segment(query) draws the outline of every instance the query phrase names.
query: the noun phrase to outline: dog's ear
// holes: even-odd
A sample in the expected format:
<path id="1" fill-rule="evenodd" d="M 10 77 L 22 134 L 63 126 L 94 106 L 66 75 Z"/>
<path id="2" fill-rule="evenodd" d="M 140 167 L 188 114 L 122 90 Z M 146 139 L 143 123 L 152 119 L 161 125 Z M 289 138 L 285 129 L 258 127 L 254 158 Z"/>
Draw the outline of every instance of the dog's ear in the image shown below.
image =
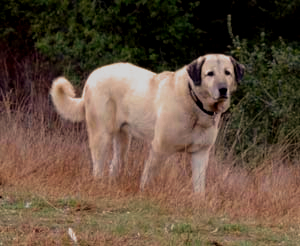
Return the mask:
<path id="1" fill-rule="evenodd" d="M 205 58 L 201 57 L 192 62 L 188 65 L 187 66 L 187 71 L 190 77 L 193 81 L 195 86 L 200 86 L 201 84 L 201 73 L 202 67 L 205 61 Z"/>
<path id="2" fill-rule="evenodd" d="M 230 57 L 230 59 L 233 65 L 234 69 L 235 76 L 237 84 L 238 83 L 239 84 L 243 77 L 244 76 L 245 66 L 239 63 L 232 57 Z"/>

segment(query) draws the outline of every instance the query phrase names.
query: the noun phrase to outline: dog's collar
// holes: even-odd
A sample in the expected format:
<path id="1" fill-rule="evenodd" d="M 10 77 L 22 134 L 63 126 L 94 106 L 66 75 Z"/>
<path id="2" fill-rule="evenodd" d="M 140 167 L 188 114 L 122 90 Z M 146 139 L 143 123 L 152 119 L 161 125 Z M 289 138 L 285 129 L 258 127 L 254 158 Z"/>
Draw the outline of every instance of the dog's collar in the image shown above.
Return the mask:
<path id="1" fill-rule="evenodd" d="M 191 97 L 193 100 L 202 111 L 208 115 L 213 116 L 215 115 L 215 112 L 211 111 L 206 111 L 208 110 L 204 109 L 203 104 L 197 96 L 193 90 L 189 82 L 188 85 Z"/>

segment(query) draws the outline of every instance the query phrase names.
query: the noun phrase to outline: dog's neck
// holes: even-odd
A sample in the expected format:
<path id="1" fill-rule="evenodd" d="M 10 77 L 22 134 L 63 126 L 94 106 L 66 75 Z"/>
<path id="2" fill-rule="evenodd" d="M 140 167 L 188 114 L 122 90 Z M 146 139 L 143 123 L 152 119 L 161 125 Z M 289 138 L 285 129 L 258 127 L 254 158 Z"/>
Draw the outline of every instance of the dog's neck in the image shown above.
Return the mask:
<path id="1" fill-rule="evenodd" d="M 205 108 L 204 110 L 203 104 L 197 96 L 195 92 L 193 90 L 189 82 L 188 84 L 189 90 L 191 97 L 198 107 L 199 108 L 205 113 L 210 116 L 213 116 L 217 113 L 215 112 L 206 110 Z"/>

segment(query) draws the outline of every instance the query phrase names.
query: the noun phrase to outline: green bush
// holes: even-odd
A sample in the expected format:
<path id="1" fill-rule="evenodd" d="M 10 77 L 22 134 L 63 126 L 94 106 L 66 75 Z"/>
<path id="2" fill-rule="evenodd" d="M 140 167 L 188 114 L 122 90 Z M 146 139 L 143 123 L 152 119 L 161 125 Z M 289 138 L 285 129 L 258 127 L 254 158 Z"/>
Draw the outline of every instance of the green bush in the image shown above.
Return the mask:
<path id="1" fill-rule="evenodd" d="M 230 31 L 233 41 L 233 45 L 231 48 L 231 54 L 236 57 L 242 63 L 246 65 L 246 74 L 238 90 L 233 99 L 235 105 L 231 108 L 228 126 L 226 132 L 227 148 L 236 153 L 248 166 L 250 162 L 255 165 L 263 158 L 266 158 L 272 148 L 281 143 L 281 150 L 290 153 L 286 155 L 299 153 L 300 143 L 300 49 L 287 44 L 281 39 L 275 44 L 270 46 L 265 43 L 264 37 L 264 33 L 261 34 L 261 41 L 252 47 L 248 44 L 247 40 L 240 41 L 238 37 L 234 37 Z"/>
<path id="2" fill-rule="evenodd" d="M 178 62 L 178 58 L 187 59 L 193 51 L 191 47 L 184 45 L 187 39 L 197 35 L 189 21 L 191 14 L 178 7 L 178 0 L 165 0 L 161 1 L 127 0 L 109 2 L 81 0 L 75 1 L 50 0 L 50 1 L 37 2 L 35 8 L 39 9 L 38 18 L 35 18 L 32 27 L 37 49 L 51 59 L 52 61 L 65 69 L 64 74 L 69 76 L 74 74 L 85 78 L 94 68 L 110 63 L 122 61 L 135 63 L 153 69 L 160 70 L 176 66 Z"/>

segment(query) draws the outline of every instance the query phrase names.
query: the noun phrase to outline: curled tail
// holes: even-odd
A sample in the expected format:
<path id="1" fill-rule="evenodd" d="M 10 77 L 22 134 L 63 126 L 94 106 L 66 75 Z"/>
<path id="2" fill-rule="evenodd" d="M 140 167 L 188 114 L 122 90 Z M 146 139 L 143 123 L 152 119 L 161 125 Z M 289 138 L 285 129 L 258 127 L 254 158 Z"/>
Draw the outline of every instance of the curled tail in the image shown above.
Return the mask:
<path id="1" fill-rule="evenodd" d="M 58 113 L 64 118 L 70 120 L 74 122 L 83 121 L 85 118 L 85 112 L 84 101 L 83 97 L 81 98 L 75 98 L 74 99 L 75 95 L 74 89 L 72 85 L 67 79 L 63 77 L 56 78 L 53 82 L 50 92 L 51 97 L 54 105 Z"/>

